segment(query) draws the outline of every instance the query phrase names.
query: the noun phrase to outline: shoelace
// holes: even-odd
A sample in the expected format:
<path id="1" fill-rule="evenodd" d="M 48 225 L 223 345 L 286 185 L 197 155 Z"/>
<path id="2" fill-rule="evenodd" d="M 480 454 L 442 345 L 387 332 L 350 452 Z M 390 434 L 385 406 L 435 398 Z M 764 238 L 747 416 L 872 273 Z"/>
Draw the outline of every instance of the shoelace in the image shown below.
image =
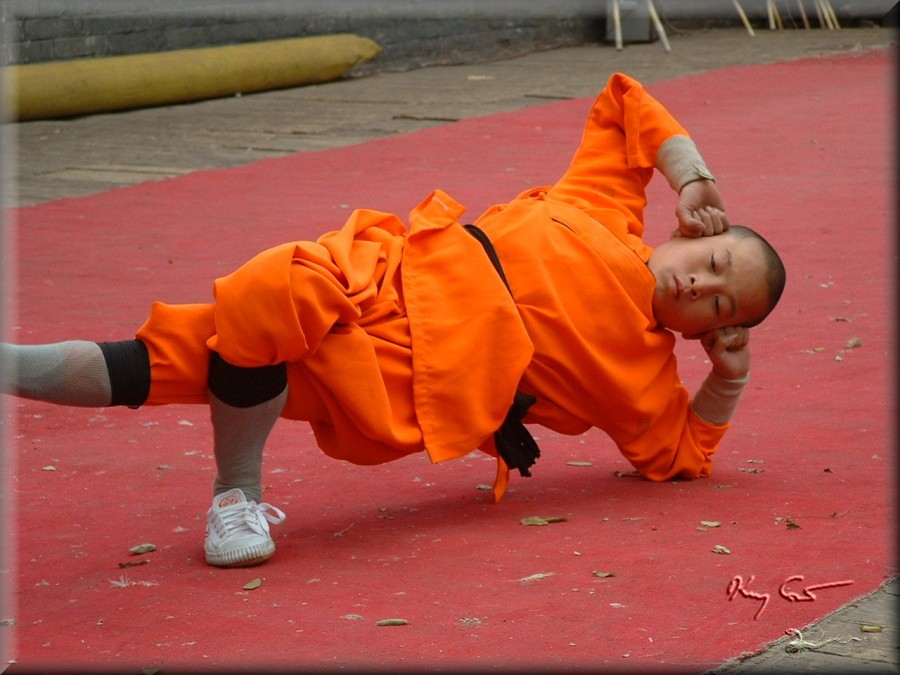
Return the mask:
<path id="1" fill-rule="evenodd" d="M 233 533 L 248 527 L 256 533 L 264 536 L 268 529 L 258 516 L 261 516 L 273 524 L 279 524 L 285 520 L 286 516 L 279 508 L 267 503 L 257 504 L 253 502 L 246 502 L 227 507 L 218 512 L 226 532 Z M 271 515 L 270 511 L 275 513 Z"/>

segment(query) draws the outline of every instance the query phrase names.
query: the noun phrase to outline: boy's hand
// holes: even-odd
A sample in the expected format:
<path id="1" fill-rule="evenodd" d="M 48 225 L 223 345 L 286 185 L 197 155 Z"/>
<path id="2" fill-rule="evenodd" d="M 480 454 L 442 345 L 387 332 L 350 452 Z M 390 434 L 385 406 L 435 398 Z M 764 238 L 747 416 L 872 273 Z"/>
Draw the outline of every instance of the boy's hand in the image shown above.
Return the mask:
<path id="1" fill-rule="evenodd" d="M 698 336 L 684 336 L 699 338 L 700 342 L 710 359 L 714 371 L 723 378 L 731 380 L 744 378 L 749 372 L 750 366 L 750 350 L 749 346 L 750 332 L 748 328 L 737 326 L 731 326 L 710 331 Z"/>
<path id="2" fill-rule="evenodd" d="M 714 235 L 726 231 L 730 224 L 724 210 L 724 203 L 715 181 L 702 179 L 688 183 L 682 187 L 676 209 L 676 215 L 679 225 L 673 236 L 697 237 Z"/>

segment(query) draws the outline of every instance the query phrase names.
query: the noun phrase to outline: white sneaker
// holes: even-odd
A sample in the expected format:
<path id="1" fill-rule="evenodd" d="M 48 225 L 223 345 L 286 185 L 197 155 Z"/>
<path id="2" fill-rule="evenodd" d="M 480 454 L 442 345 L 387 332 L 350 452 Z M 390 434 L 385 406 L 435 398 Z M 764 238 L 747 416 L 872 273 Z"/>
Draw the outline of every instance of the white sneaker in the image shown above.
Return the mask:
<path id="1" fill-rule="evenodd" d="M 269 523 L 279 524 L 285 520 L 285 514 L 279 509 L 267 503 L 258 504 L 254 501 L 248 501 L 240 489 L 235 488 L 215 496 L 212 505 L 207 514 L 205 549 L 206 560 L 208 564 L 221 567 L 241 567 L 257 565 L 264 562 L 274 554 L 275 545 L 269 533 Z"/>

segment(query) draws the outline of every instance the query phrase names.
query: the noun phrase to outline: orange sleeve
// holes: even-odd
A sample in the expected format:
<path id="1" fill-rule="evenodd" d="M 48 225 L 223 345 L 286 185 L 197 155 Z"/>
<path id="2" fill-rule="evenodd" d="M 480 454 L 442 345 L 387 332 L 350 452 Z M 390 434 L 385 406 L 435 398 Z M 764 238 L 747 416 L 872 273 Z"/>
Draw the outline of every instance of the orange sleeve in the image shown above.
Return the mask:
<path id="1" fill-rule="evenodd" d="M 712 468 L 712 458 L 730 425 L 714 425 L 706 422 L 693 413 L 690 407 L 689 393 L 683 385 L 676 383 L 667 403 L 660 413 L 640 435 L 629 440 L 617 442 L 620 451 L 638 471 L 644 477 L 657 482 L 677 478 L 693 479 L 710 475 Z"/>
<path id="2" fill-rule="evenodd" d="M 564 175 L 549 191 L 548 198 L 567 202 L 585 211 L 611 229 L 621 238 L 627 233 L 639 237 L 643 234 L 643 210 L 646 204 L 645 189 L 653 174 L 657 151 L 662 143 L 674 135 L 688 135 L 683 126 L 637 81 L 620 72 L 610 77 L 606 86 L 594 103 L 585 126 L 581 143 Z"/>

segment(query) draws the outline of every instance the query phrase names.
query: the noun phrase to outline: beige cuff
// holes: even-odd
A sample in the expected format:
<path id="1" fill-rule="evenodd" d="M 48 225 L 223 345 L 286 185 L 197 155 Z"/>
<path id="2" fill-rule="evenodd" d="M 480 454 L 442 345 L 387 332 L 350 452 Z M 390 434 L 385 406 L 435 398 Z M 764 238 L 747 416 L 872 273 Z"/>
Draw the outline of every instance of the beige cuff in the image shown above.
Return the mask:
<path id="1" fill-rule="evenodd" d="M 694 397 L 691 406 L 694 412 L 700 417 L 711 424 L 720 425 L 729 422 L 736 408 L 743 390 L 749 379 L 749 373 L 742 378 L 733 380 L 721 377 L 715 371 L 711 371 Z"/>
<path id="2" fill-rule="evenodd" d="M 708 169 L 693 140 L 687 136 L 681 135 L 676 135 L 667 139 L 660 147 L 657 152 L 656 167 L 663 173 L 672 189 L 678 192 L 688 183 L 702 179 L 715 180 L 714 175 Z"/>

